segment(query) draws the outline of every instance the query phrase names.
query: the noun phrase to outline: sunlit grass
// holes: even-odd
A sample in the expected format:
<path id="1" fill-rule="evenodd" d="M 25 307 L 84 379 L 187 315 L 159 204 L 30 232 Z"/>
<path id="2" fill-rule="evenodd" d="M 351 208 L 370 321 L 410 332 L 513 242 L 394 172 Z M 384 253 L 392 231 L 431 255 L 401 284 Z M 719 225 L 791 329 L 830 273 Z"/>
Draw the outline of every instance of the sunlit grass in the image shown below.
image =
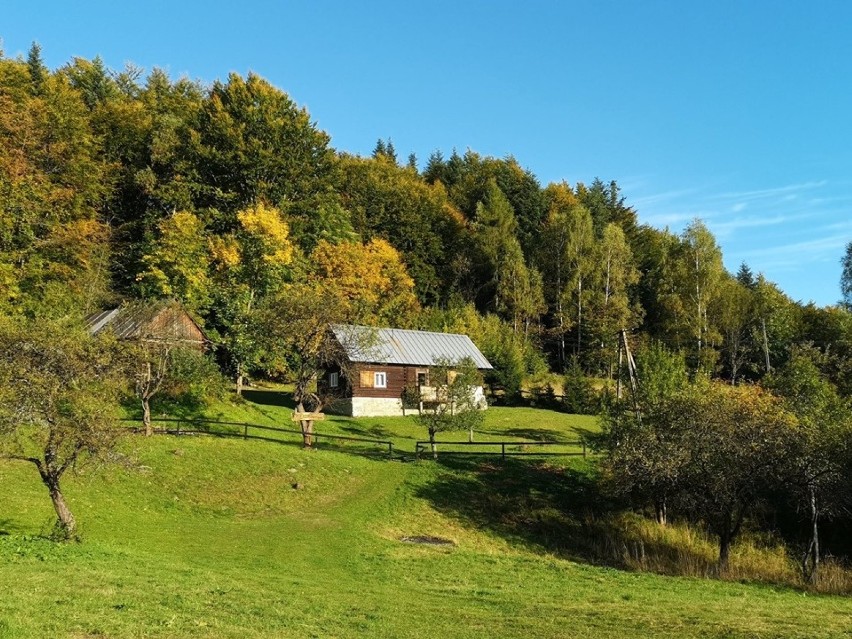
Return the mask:
<path id="1" fill-rule="evenodd" d="M 49 499 L 31 466 L 0 462 L 0 600 L 0 637 L 525 637 L 841 637 L 848 631 L 852 605 L 846 597 L 806 596 L 799 590 L 643 573 L 629 563 L 631 551 L 610 561 L 587 553 L 597 540 L 587 534 L 619 523 L 600 518 L 605 508 L 588 481 L 595 462 L 576 458 L 498 460 L 494 457 L 414 462 L 362 455 L 357 449 L 311 451 L 259 441 L 195 436 L 131 436 L 124 440 L 122 450 L 133 464 L 69 476 L 65 486 L 83 532 L 83 543 L 58 545 L 39 537 L 52 518 Z M 541 429 L 540 436 L 570 435 L 575 427 L 594 429 L 594 421 L 545 411 L 491 409 L 481 436 L 510 437 L 509 428 Z M 675 525 L 662 532 L 639 517 L 624 522 L 624 534 L 645 542 L 647 562 L 653 544 L 695 548 L 708 563 L 712 558 L 711 542 Z M 408 417 L 367 422 L 334 419 L 318 424 L 322 430 L 367 433 L 382 427 L 402 445 L 422 436 Z M 277 424 L 288 418 L 287 407 L 246 401 L 214 406 L 207 417 Z M 763 548 L 736 548 L 732 560 L 758 566 Z M 406 536 L 439 536 L 453 545 L 434 547 L 402 542 Z M 667 572 L 662 565 L 646 565 L 647 569 Z"/>

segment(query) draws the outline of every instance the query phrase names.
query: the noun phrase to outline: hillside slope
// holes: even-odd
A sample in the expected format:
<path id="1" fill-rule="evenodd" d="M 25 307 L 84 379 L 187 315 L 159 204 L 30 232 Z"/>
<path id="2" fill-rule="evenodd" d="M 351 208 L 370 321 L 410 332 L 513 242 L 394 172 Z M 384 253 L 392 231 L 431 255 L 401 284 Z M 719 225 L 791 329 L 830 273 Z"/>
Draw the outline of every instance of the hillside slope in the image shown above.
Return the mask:
<path id="1" fill-rule="evenodd" d="M 527 495 L 513 498 L 533 500 L 551 484 L 567 500 L 571 494 L 557 483 L 569 481 L 572 468 L 584 470 L 581 459 L 552 474 L 536 461 L 404 462 L 342 450 L 305 451 L 294 445 L 202 437 L 134 437 L 125 440 L 124 451 L 133 463 L 68 478 L 68 496 L 81 522 L 84 543 L 58 546 L 36 536 L 51 521 L 50 503 L 31 467 L 0 463 L 0 603 L 0 637 L 519 637 L 841 637 L 851 628 L 852 604 L 848 598 L 807 596 L 799 592 L 769 587 L 638 574 L 576 563 L 549 542 L 547 521 L 513 521 L 500 494 L 508 473 L 530 473 Z M 406 536 L 440 536 L 456 545 L 430 546 L 400 541 Z"/>

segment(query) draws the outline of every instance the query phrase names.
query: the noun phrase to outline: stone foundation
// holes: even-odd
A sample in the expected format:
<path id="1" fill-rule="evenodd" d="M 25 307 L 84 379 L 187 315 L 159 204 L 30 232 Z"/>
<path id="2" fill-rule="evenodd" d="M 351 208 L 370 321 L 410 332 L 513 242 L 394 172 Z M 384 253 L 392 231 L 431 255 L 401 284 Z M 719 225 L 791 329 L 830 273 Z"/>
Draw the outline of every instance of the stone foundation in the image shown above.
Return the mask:
<path id="1" fill-rule="evenodd" d="M 400 399 L 392 398 L 379 398 L 357 397 L 351 398 L 343 399 L 336 403 L 334 407 L 335 411 L 345 415 L 356 417 L 367 416 L 403 416 L 402 405 Z"/>
<path id="2" fill-rule="evenodd" d="M 326 412 L 355 417 L 401 416 L 415 414 L 418 412 L 417 408 L 410 408 L 403 411 L 401 399 L 394 398 L 354 397 L 356 398 L 342 398 L 335 401 L 333 405 L 328 408 Z M 473 389 L 474 398 L 477 406 L 484 411 L 487 406 L 482 386 L 478 386 Z"/>

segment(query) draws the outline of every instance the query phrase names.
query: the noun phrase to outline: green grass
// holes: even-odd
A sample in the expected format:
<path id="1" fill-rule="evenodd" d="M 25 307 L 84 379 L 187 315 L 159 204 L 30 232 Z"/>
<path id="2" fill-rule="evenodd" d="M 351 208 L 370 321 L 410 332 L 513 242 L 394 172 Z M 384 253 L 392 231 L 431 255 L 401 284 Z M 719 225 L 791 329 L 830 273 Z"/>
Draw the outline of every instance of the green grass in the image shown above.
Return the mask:
<path id="1" fill-rule="evenodd" d="M 531 448 L 528 452 L 543 450 L 555 452 L 578 452 L 582 449 L 573 443 L 599 430 L 598 417 L 579 415 L 567 415 L 559 412 L 519 407 L 491 407 L 486 411 L 484 422 L 475 433 L 475 442 L 502 441 L 540 441 L 566 444 L 562 446 L 542 448 Z M 415 442 L 428 439 L 426 428 L 417 424 L 414 414 L 403 417 L 365 417 L 353 418 L 338 416 L 328 413 L 325 420 L 316 425 L 317 432 L 332 435 L 369 438 L 392 441 L 397 452 L 414 454 Z M 265 426 L 297 430 L 299 424 L 291 420 L 293 408 L 287 397 L 275 391 L 254 389 L 245 392 L 246 401 L 220 403 L 200 413 L 186 416 L 221 422 L 243 422 Z M 280 439 L 298 444 L 300 440 L 299 435 L 290 435 L 249 428 L 248 433 L 252 435 Z M 439 433 L 438 440 L 449 442 L 468 442 L 468 431 Z M 228 431 L 234 433 L 245 432 L 241 426 L 203 424 L 204 428 L 214 432 Z M 338 447 L 365 448 L 359 444 L 335 442 Z M 494 451 L 492 446 L 464 450 L 481 450 Z M 320 439 L 318 445 L 324 447 L 327 440 Z"/>
<path id="2" fill-rule="evenodd" d="M 594 463 L 577 457 L 549 463 L 531 458 L 506 460 L 449 458 L 438 463 L 390 461 L 355 449 L 306 451 L 294 445 L 204 437 L 127 437 L 122 447 L 132 464 L 69 477 L 65 488 L 82 528 L 84 543 L 57 545 L 38 536 L 52 520 L 49 501 L 33 467 L 0 463 L 0 620 L 0 637 L 525 637 L 848 637 L 852 607 L 849 598 L 811 595 L 793 589 L 631 572 L 581 563 L 580 527 L 594 524 L 596 496 L 583 490 Z M 489 409 L 481 437 L 532 435 L 573 438 L 574 428 L 595 429 L 595 420 L 528 409 Z M 333 432 L 385 432 L 402 446 L 424 436 L 409 418 L 349 420 L 334 418 L 318 426 Z M 250 402 L 216 406 L 207 417 L 279 425 L 288 415 L 286 406 Z M 433 547 L 400 542 L 401 536 L 432 535 L 451 539 L 455 546 Z M 585 513 L 590 522 L 569 524 L 572 509 Z"/>

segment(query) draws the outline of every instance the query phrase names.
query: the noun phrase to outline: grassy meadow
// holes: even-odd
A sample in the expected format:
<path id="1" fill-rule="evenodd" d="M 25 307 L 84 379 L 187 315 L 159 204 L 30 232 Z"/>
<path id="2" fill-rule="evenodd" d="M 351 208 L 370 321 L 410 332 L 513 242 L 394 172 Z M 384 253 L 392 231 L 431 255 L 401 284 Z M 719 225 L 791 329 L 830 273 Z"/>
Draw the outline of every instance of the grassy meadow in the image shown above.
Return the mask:
<path id="1" fill-rule="evenodd" d="M 85 469 L 65 480 L 68 499 L 81 525 L 82 543 L 54 544 L 42 536 L 53 520 L 49 499 L 32 466 L 0 462 L 0 637 L 527 637 L 848 637 L 852 631 L 852 601 L 848 597 L 820 595 L 793 588 L 757 583 L 666 576 L 629 569 L 672 539 L 652 539 L 628 513 L 623 522 L 637 537 L 613 534 L 606 498 L 593 489 L 594 460 L 575 457 L 445 457 L 436 462 L 397 455 L 393 459 L 357 444 L 321 445 L 319 450 L 302 450 L 296 436 L 284 437 L 285 443 L 197 436 L 130 436 L 122 442 L 123 465 Z M 593 418 L 522 408 L 491 408 L 476 440 L 533 439 L 568 442 L 597 427 Z M 391 439 L 398 450 L 410 452 L 425 434 L 412 418 L 355 419 L 331 418 L 317 425 L 320 432 Z M 290 408 L 278 393 L 251 390 L 243 403 L 221 403 L 208 411 L 205 418 L 290 427 Z M 402 538 L 436 537 L 453 543 L 425 546 Z M 733 558 L 734 565 L 754 549 L 744 545 Z M 466 441 L 466 432 L 441 436 Z M 650 567 L 665 573 L 664 562 Z"/>

